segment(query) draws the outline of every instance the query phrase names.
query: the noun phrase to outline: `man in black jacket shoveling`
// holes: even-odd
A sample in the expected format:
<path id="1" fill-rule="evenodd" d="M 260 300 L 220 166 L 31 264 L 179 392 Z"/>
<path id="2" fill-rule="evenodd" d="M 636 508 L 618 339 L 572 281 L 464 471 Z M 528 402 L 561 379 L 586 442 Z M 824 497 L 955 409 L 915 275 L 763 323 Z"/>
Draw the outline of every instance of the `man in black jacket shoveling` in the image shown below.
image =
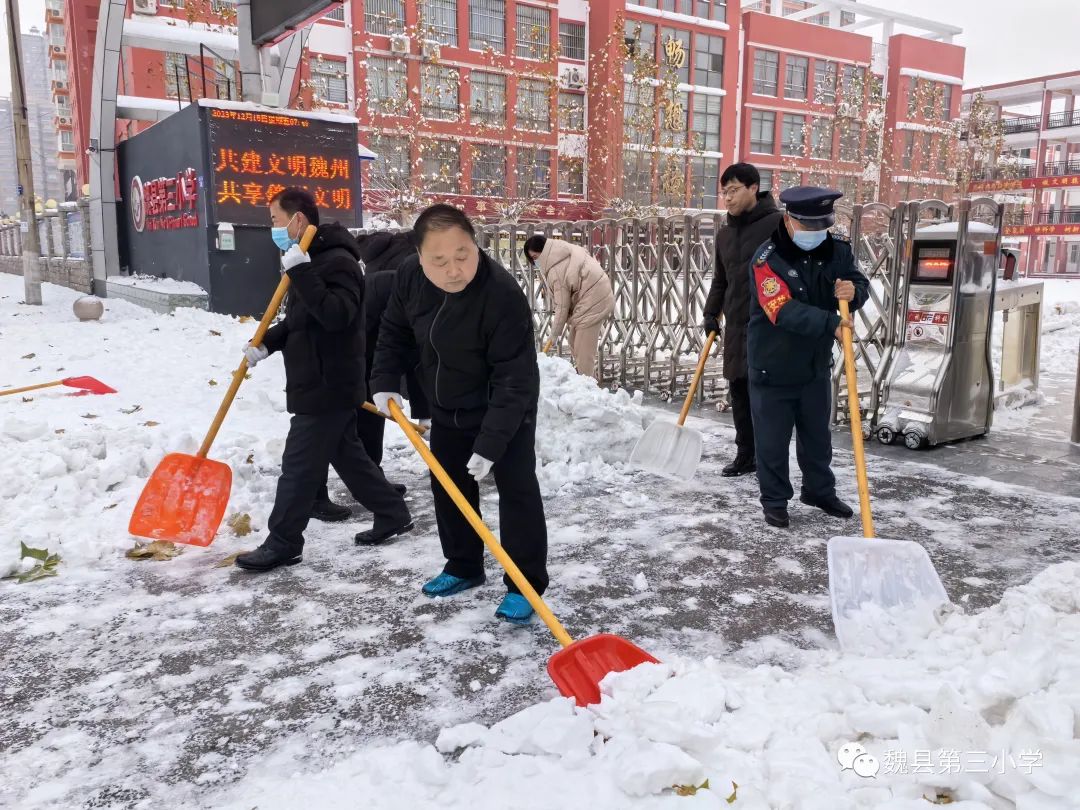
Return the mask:
<path id="1" fill-rule="evenodd" d="M 728 381 L 736 438 L 736 458 L 721 470 L 724 477 L 739 476 L 756 471 L 754 432 L 751 414 L 747 360 L 747 328 L 750 310 L 749 266 L 756 249 L 772 235 L 782 218 L 771 193 L 759 191 L 760 175 L 756 167 L 747 163 L 737 163 L 728 167 L 721 176 L 721 185 L 727 209 L 727 221 L 717 234 L 715 272 L 704 310 L 704 327 L 706 334 L 720 331 L 719 316 L 724 313 L 723 374 Z"/>
<path id="2" fill-rule="evenodd" d="M 431 451 L 474 508 L 479 512 L 479 481 L 493 471 L 499 495 L 500 532 L 505 549 L 534 588 L 542 594 L 548 584 L 546 523 L 536 470 L 535 443 L 539 374 L 531 311 L 527 301 L 513 277 L 477 247 L 472 224 L 462 211 L 448 205 L 434 205 L 424 211 L 413 225 L 419 260 L 402 266 L 381 325 L 371 384 L 375 405 L 385 412 L 391 399 L 400 400 L 398 393 L 402 372 L 415 368 L 432 410 Z M 433 475 L 432 488 L 438 528 L 446 563 L 442 572 L 423 585 L 423 594 L 433 597 L 449 596 L 485 583 L 482 541 Z M 508 577 L 503 577 L 508 590 L 495 616 L 517 624 L 529 623 L 533 610 Z"/>
<path id="3" fill-rule="evenodd" d="M 281 352 L 285 363 L 287 408 L 293 415 L 284 450 L 274 506 L 268 521 L 269 536 L 259 548 L 236 557 L 237 567 L 259 572 L 301 562 L 305 530 L 320 485 L 332 464 L 352 495 L 374 515 L 374 527 L 364 534 L 383 540 L 412 529 L 411 517 L 402 495 L 396 491 L 368 456 L 356 433 L 356 408 L 366 399 L 365 364 L 364 280 L 357 262 L 359 250 L 355 239 L 338 223 L 319 225 L 319 212 L 311 195 L 300 189 L 285 189 L 271 200 L 272 238 L 285 253 L 281 263 L 291 282 L 284 320 L 268 330 L 262 346 L 247 346 L 244 351 L 251 368 L 274 352 Z M 309 224 L 319 227 L 307 254 L 297 244 Z"/>

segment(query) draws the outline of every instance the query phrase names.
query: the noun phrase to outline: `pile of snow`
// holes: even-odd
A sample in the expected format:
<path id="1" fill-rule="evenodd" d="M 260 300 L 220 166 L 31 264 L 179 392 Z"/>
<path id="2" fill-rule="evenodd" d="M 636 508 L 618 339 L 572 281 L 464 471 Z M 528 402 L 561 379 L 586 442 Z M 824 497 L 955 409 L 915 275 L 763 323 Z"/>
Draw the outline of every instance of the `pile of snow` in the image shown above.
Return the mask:
<path id="1" fill-rule="evenodd" d="M 154 276 L 143 274 L 135 274 L 128 276 L 112 276 L 108 279 L 110 284 L 142 289 L 165 293 L 181 295 L 205 295 L 207 291 L 194 282 Z"/>
<path id="2" fill-rule="evenodd" d="M 780 808 L 914 810 L 931 806 L 925 796 L 965 810 L 1064 810 L 1075 807 L 1080 781 L 1080 563 L 1066 563 L 1049 568 L 1026 585 L 1008 590 L 999 604 L 974 615 L 953 614 L 900 659 L 845 656 L 833 650 L 802 651 L 768 639 L 760 642 L 774 658 L 795 662 L 790 666 L 747 666 L 734 661 L 673 659 L 606 678 L 601 703 L 584 710 L 561 698 L 530 707 L 489 727 L 471 723 L 444 729 L 433 747 L 412 742 L 358 752 L 318 773 L 296 773 L 288 762 L 299 753 L 284 745 L 211 804 L 217 807 L 274 809 L 314 802 L 326 810 L 372 804 L 382 808 L 507 806 L 503 796 L 522 807 L 589 807 L 593 810 L 670 806 L 767 810 Z M 693 798 L 675 796 L 673 786 L 700 786 Z"/>

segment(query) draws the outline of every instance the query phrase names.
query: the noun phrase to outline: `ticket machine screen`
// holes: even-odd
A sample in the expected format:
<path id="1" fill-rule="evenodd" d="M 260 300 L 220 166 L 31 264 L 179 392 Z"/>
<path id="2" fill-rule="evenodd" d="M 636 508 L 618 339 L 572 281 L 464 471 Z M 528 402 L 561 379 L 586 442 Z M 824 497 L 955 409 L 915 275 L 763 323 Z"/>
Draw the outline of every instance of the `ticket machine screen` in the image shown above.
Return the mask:
<path id="1" fill-rule="evenodd" d="M 951 284 L 955 267 L 955 243 L 930 245 L 917 243 L 914 248 L 914 264 L 911 281 L 915 283 L 928 283 Z"/>

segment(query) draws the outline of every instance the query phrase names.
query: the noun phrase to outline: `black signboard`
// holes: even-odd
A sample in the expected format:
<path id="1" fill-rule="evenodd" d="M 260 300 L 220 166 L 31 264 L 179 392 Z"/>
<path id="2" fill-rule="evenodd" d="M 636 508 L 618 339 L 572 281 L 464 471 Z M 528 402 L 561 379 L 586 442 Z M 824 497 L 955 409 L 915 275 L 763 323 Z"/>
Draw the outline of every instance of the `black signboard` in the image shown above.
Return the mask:
<path id="1" fill-rule="evenodd" d="M 215 221 L 246 225 L 268 225 L 268 201 L 282 189 L 293 186 L 306 189 L 313 195 L 323 217 L 349 227 L 360 227 L 360 189 L 356 123 L 298 117 L 274 113 L 210 107 L 207 111 L 209 158 L 212 175 L 211 194 Z"/>
<path id="2" fill-rule="evenodd" d="M 293 30 L 304 25 L 307 21 L 320 16 L 330 7 L 340 5 L 340 0 L 310 0 L 304 3 L 297 0 L 251 0 L 251 22 L 253 43 L 260 45 L 274 42 Z"/>

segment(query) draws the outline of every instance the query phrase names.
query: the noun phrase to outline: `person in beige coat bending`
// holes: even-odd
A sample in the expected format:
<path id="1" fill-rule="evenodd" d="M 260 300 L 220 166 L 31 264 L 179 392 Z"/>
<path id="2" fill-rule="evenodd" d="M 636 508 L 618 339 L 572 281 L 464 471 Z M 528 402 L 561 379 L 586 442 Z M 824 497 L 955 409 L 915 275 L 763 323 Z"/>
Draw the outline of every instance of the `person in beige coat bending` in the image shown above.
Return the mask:
<path id="1" fill-rule="evenodd" d="M 551 335 L 552 344 L 559 339 L 564 328 L 568 326 L 572 354 L 578 373 L 594 377 L 599 339 L 604 324 L 614 313 L 614 298 L 611 282 L 599 263 L 583 248 L 560 239 L 548 239 L 541 235 L 534 235 L 527 240 L 524 249 L 530 263 L 538 267 L 554 297 L 554 318 Z"/>

